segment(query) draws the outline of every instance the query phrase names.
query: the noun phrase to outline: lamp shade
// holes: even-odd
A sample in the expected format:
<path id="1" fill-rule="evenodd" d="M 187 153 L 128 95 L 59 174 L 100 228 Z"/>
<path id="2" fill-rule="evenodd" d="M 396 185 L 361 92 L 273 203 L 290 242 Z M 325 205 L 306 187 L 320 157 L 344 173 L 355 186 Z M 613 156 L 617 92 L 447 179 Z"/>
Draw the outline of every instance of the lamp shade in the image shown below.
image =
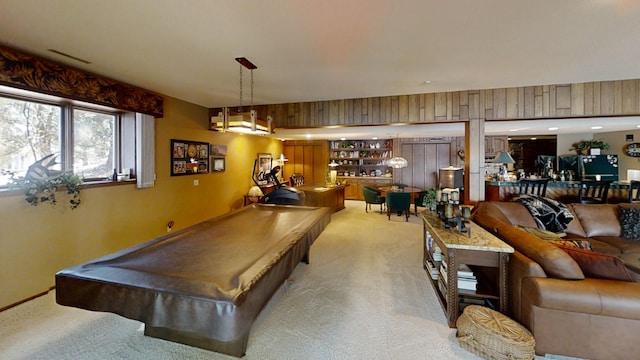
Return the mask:
<path id="1" fill-rule="evenodd" d="M 249 190 L 248 195 L 252 197 L 256 197 L 263 196 L 263 193 L 259 186 L 252 186 Z"/>
<path id="2" fill-rule="evenodd" d="M 463 172 L 462 168 L 457 168 L 450 166 L 451 167 L 443 168 L 439 169 L 439 181 L 441 185 L 445 188 L 461 188 L 464 186 L 463 179 Z"/>
<path id="3" fill-rule="evenodd" d="M 494 163 L 515 163 L 515 161 L 509 153 L 505 151 L 500 151 L 495 157 L 493 160 Z"/>

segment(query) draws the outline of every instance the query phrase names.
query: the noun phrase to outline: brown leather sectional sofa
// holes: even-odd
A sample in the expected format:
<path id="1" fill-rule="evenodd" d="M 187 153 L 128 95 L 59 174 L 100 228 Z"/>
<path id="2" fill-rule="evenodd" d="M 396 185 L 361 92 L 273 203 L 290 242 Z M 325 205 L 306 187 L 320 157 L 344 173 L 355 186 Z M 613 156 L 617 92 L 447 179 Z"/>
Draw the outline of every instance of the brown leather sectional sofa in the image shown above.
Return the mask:
<path id="1" fill-rule="evenodd" d="M 623 238 L 620 220 L 621 208 L 628 207 L 640 209 L 639 205 L 623 204 L 574 204 L 566 205 L 575 218 L 568 225 L 565 236 L 561 239 L 554 239 L 524 231 L 523 227 L 536 227 L 536 223 L 525 206 L 516 202 L 481 202 L 474 211 L 473 220 L 516 249 L 509 262 L 509 315 L 532 332 L 536 341 L 536 355 L 555 354 L 590 359 L 637 359 L 640 353 L 640 273 L 637 263 L 640 258 L 640 241 Z M 571 246 L 558 246 L 559 242 L 583 243 L 587 239 L 594 251 L 571 248 Z"/>

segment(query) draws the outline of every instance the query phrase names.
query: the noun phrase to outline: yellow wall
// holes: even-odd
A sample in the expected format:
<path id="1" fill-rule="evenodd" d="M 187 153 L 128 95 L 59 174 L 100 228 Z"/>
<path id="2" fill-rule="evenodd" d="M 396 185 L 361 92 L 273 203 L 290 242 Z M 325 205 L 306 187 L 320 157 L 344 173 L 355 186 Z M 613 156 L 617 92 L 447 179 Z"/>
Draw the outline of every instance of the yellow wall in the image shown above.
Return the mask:
<path id="1" fill-rule="evenodd" d="M 165 97 L 163 118 L 156 119 L 156 187 L 138 190 L 134 184 L 84 189 L 81 194 L 82 204 L 74 211 L 60 204 L 55 207 L 44 205 L 33 207 L 26 202 L 22 193 L 0 194 L 0 298 L 0 309 L 45 291 L 54 285 L 54 276 L 56 271 L 166 234 L 166 225 L 171 219 L 175 222 L 174 231 L 241 207 L 245 193 L 252 184 L 251 173 L 256 154 L 265 152 L 277 157 L 282 151 L 282 142 L 265 137 L 208 131 L 208 109 L 172 98 Z M 226 172 L 170 177 L 170 139 L 180 139 L 227 145 Z M 200 182 L 197 187 L 192 184 L 196 178 Z M 61 193 L 59 201 L 65 198 Z"/>

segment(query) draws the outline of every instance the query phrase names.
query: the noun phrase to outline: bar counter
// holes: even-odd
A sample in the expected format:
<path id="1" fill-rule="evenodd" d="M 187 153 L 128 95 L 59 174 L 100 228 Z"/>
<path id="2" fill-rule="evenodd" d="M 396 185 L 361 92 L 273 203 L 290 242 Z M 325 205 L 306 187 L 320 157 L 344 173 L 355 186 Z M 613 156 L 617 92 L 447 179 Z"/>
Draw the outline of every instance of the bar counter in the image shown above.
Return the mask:
<path id="1" fill-rule="evenodd" d="M 578 201 L 579 181 L 549 181 L 547 185 L 546 197 L 565 203 L 572 203 Z M 519 182 L 503 181 L 485 181 L 485 199 L 488 201 L 509 201 L 511 197 L 516 196 L 519 192 Z M 608 197 L 608 203 L 628 202 L 629 181 L 614 181 L 609 188 Z"/>

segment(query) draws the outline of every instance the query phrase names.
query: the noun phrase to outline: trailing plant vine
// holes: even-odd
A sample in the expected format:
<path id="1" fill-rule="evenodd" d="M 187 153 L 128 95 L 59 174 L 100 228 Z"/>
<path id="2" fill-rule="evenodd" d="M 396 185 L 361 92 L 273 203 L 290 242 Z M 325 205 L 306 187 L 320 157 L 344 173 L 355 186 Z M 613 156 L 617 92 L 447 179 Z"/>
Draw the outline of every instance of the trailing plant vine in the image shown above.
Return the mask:
<path id="1" fill-rule="evenodd" d="M 25 199 L 30 205 L 35 206 L 48 202 L 52 205 L 57 205 L 56 193 L 63 188 L 66 189 L 66 194 L 71 195 L 68 204 L 71 209 L 77 208 L 81 202 L 80 194 L 82 179 L 77 175 L 70 172 L 66 172 L 54 177 L 50 177 L 36 180 L 27 180 L 24 178 L 18 178 L 13 180 L 13 186 L 24 188 L 25 194 Z"/>

